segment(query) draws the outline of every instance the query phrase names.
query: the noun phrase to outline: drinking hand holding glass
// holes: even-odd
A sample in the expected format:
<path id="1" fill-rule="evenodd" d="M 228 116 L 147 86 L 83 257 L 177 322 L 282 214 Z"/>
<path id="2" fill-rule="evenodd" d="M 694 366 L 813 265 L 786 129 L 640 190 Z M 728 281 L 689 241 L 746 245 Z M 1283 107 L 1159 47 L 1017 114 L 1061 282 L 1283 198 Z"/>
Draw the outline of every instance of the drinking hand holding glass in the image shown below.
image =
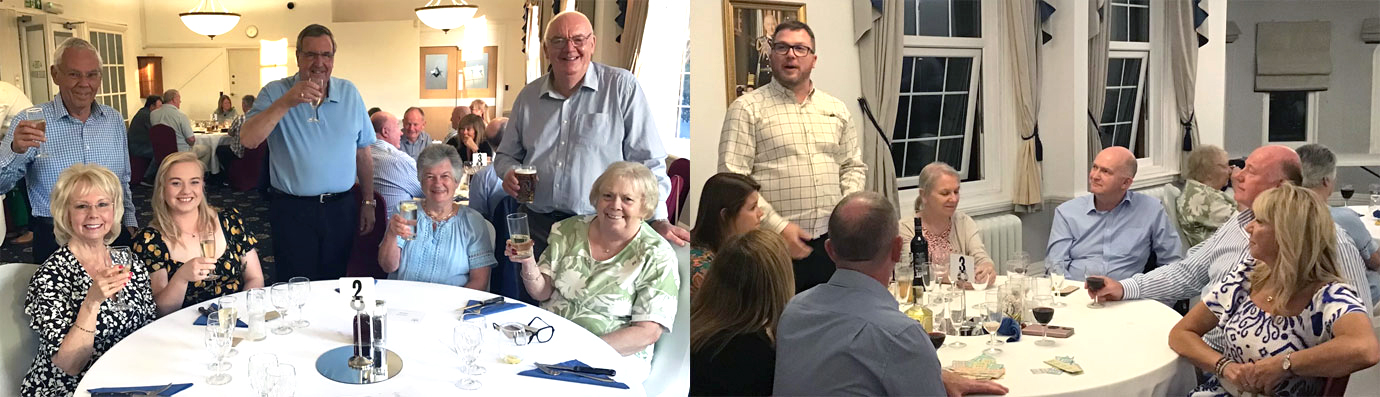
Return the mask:
<path id="1" fill-rule="evenodd" d="M 462 361 L 462 375 L 460 380 L 455 383 L 456 387 L 465 390 L 477 390 L 481 385 L 479 381 L 468 375 L 467 370 L 477 358 L 477 350 L 482 340 L 482 327 L 467 322 L 454 327 L 452 337 L 453 349 L 460 357 Z"/>
<path id="2" fill-rule="evenodd" d="M 276 355 L 269 353 L 261 353 L 250 357 L 248 364 L 248 375 L 250 379 L 250 384 L 260 397 L 269 397 L 270 386 L 268 380 L 268 370 L 279 365 Z"/>
<path id="3" fill-rule="evenodd" d="M 293 277 L 289 279 L 289 285 L 292 301 L 297 310 L 294 312 L 296 319 L 291 326 L 295 328 L 305 328 L 311 324 L 305 318 L 303 308 L 309 296 L 310 288 L 310 280 L 306 277 Z"/>
<path id="4" fill-rule="evenodd" d="M 1099 291 L 1106 286 L 1103 276 L 1103 271 L 1098 267 L 1094 266 L 1089 268 L 1085 281 L 1087 290 L 1093 295 L 1093 301 L 1086 306 L 1092 308 L 1100 308 L 1104 306 L 1097 295 L 1098 290 Z"/>
<path id="5" fill-rule="evenodd" d="M 124 270 L 128 273 L 133 267 L 138 260 L 128 247 L 109 247 L 110 258 L 109 267 Z M 122 288 L 114 297 L 109 306 L 112 310 L 121 311 L 129 310 L 132 308 L 129 303 L 128 293 Z"/>
<path id="6" fill-rule="evenodd" d="M 291 334 L 292 330 L 288 320 L 288 311 L 292 304 L 292 299 L 290 287 L 289 283 L 279 282 L 274 284 L 269 288 L 272 302 L 274 307 L 278 309 L 279 317 L 277 325 L 271 332 L 279 335 Z"/>
<path id="7" fill-rule="evenodd" d="M 13 146 L 17 148 L 22 145 L 28 147 L 36 147 L 38 150 L 34 158 L 42 158 L 47 156 L 42 143 L 46 141 L 46 121 L 43 110 L 38 107 L 32 107 L 23 111 L 22 117 L 23 121 L 15 121 L 19 123 L 16 128 Z M 26 148 L 15 152 L 22 153 Z"/>
<path id="8" fill-rule="evenodd" d="M 232 377 L 224 372 L 229 369 L 224 360 L 231 346 L 231 337 L 228 331 L 226 331 L 222 325 L 222 320 L 217 312 L 213 312 L 208 314 L 207 322 L 204 330 L 205 336 L 204 342 L 206 347 L 215 359 L 216 363 L 213 375 L 207 378 L 207 383 L 214 385 L 223 385 L 229 383 Z"/>
<path id="9" fill-rule="evenodd" d="M 530 236 L 530 231 L 527 214 L 523 213 L 507 214 L 506 220 L 509 230 L 509 236 L 508 244 L 512 246 L 515 251 L 514 259 L 525 259 L 533 257 L 533 248 L 534 242 Z"/>
<path id="10" fill-rule="evenodd" d="M 309 118 L 308 122 L 320 122 L 319 115 L 319 108 L 323 103 L 327 92 L 327 88 L 325 80 L 321 78 L 313 78 L 309 80 L 317 85 L 319 92 L 319 94 L 312 99 L 313 116 Z"/>
<path id="11" fill-rule="evenodd" d="M 399 211 L 390 222 L 390 227 L 395 235 L 409 241 L 415 238 L 417 232 L 416 227 L 421 201 L 416 199 L 410 199 L 399 202 Z"/>
<path id="12" fill-rule="evenodd" d="M 215 254 L 217 249 L 216 242 L 214 238 L 214 234 L 210 234 L 213 237 L 209 237 L 200 241 L 200 245 L 202 256 L 214 263 L 218 262 Z M 209 280 L 219 277 L 220 276 L 214 273 L 214 269 L 206 275 L 204 279 Z"/>

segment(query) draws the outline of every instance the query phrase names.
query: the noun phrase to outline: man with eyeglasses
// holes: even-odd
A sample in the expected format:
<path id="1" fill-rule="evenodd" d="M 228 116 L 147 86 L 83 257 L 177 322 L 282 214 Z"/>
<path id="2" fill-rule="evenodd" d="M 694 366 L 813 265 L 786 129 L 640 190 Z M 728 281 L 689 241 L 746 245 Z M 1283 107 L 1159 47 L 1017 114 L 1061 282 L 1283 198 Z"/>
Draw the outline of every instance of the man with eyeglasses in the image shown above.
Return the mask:
<path id="1" fill-rule="evenodd" d="M 35 105 L 43 114 L 36 118 L 19 108 L 0 144 L 0 193 L 14 188 L 21 178 L 27 180 L 28 199 L 31 205 L 33 240 L 33 263 L 41 263 L 59 248 L 53 232 L 53 220 L 50 209 L 51 193 L 62 171 L 75 164 L 98 164 L 112 171 L 118 176 L 124 196 L 123 227 L 113 245 L 130 245 L 137 223 L 129 185 L 130 171 L 124 116 L 112 107 L 96 103 L 95 98 L 102 85 L 102 59 L 97 49 L 88 41 L 78 38 L 70 38 L 57 45 L 52 54 L 53 64 L 49 70 L 52 81 L 59 88 L 52 101 Z M 33 121 L 44 120 L 46 125 L 40 129 Z"/>
<path id="2" fill-rule="evenodd" d="M 761 226 L 784 235 L 794 261 L 797 293 L 828 281 L 835 269 L 833 261 L 825 254 L 823 247 L 832 208 L 843 196 L 863 190 L 866 170 L 850 114 L 843 102 L 815 88 L 810 77 L 816 60 L 814 35 L 809 26 L 797 20 L 788 20 L 777 25 L 772 38 L 770 61 L 773 78 L 771 82 L 736 99 L 728 109 L 721 132 L 719 171 L 750 175 L 761 184 L 759 206 L 765 211 Z"/>
<path id="3" fill-rule="evenodd" d="M 522 164 L 537 169 L 537 187 L 534 203 L 525 205 L 537 256 L 544 250 L 552 224 L 575 215 L 593 214 L 595 210 L 588 199 L 593 183 L 610 164 L 621 161 L 637 162 L 647 166 L 657 178 L 659 196 L 652 227 L 672 244 L 684 246 L 689 240 L 689 232 L 670 223 L 665 202 L 670 190 L 665 163 L 666 152 L 657 132 L 651 109 L 639 84 L 629 71 L 592 62 L 596 41 L 590 22 L 582 13 L 568 11 L 557 15 L 545 29 L 544 51 L 552 69 L 546 76 L 527 85 L 517 97 L 494 163 L 499 175 L 503 175 L 503 188 L 510 195 L 516 196 L 519 184 L 513 170 Z"/>
<path id="4" fill-rule="evenodd" d="M 267 142 L 269 146 L 269 217 L 275 249 L 276 280 L 285 280 L 295 275 L 319 280 L 343 277 L 355 232 L 366 235 L 374 226 L 373 163 L 369 147 L 376 138 L 360 93 L 351 81 L 330 77 L 337 48 L 332 32 L 322 25 L 312 24 L 303 29 L 297 37 L 296 54 L 299 70 L 297 74 L 267 84 L 260 91 L 241 128 L 240 140 L 244 147 L 251 149 Z M 362 200 L 357 201 L 351 190 L 356 180 L 365 181 L 358 185 Z"/>

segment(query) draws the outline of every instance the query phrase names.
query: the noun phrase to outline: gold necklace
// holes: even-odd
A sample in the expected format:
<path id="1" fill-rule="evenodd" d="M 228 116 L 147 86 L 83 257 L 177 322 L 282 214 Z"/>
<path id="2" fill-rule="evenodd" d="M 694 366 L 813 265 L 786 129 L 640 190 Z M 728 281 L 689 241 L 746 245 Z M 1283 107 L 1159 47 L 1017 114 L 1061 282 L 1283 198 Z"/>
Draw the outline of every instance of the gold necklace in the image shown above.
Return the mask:
<path id="1" fill-rule="evenodd" d="M 426 210 L 426 214 L 431 218 L 437 222 L 443 222 L 454 216 L 455 212 L 453 206 L 451 206 L 446 209 L 445 215 L 443 216 L 438 213 L 434 213 Z"/>

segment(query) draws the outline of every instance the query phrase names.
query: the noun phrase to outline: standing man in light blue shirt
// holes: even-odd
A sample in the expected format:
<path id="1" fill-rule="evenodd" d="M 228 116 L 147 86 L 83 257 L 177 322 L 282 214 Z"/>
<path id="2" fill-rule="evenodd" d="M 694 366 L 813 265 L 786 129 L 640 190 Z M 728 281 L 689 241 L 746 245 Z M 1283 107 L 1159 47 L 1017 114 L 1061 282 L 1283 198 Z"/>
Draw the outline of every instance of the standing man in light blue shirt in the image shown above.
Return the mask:
<path id="1" fill-rule="evenodd" d="M 1380 266 L 1380 247 L 1371 235 L 1357 213 L 1345 207 L 1330 207 L 1330 212 L 1336 225 L 1345 231 L 1345 235 L 1339 234 L 1339 238 L 1345 236 L 1351 240 L 1367 269 L 1365 273 L 1367 285 L 1354 287 L 1369 289 L 1372 298 L 1380 295 L 1380 273 L 1376 273 Z M 1336 155 L 1326 147 L 1320 144 L 1307 144 L 1296 149 L 1302 165 L 1303 187 L 1310 189 L 1326 202 L 1331 195 L 1335 186 L 1336 174 Z"/>
<path id="2" fill-rule="evenodd" d="M 1089 173 L 1089 189 L 1092 194 L 1076 198 L 1060 205 L 1056 210 L 1048 244 L 1046 262 L 1062 268 L 1069 280 L 1083 280 L 1090 275 L 1104 275 L 1116 279 L 1124 279 L 1143 271 L 1152 251 L 1159 265 L 1175 262 L 1181 259 L 1181 243 L 1177 232 L 1158 199 L 1128 190 L 1138 169 L 1134 154 L 1124 147 L 1113 146 L 1103 150 L 1097 155 Z"/>
<path id="3" fill-rule="evenodd" d="M 398 211 L 398 205 L 401 201 L 423 196 L 423 192 L 418 177 L 416 159 L 399 149 L 400 141 L 403 134 L 399 127 L 396 117 L 387 112 L 380 111 L 370 117 L 376 134 L 376 140 L 370 147 L 374 168 L 374 189 L 382 196 L 384 201 L 378 205 L 385 205 L 387 215 L 390 216 Z"/>
<path id="4" fill-rule="evenodd" d="M 135 210 L 129 185 L 130 171 L 124 116 L 111 107 L 94 103 L 102 82 L 102 60 L 96 48 L 84 39 L 70 38 L 58 45 L 51 57 L 56 63 L 50 67 L 50 76 L 60 90 L 51 102 L 39 104 L 47 129 L 35 128 L 26 115 L 21 113 L 10 123 L 8 131 L 0 142 L 0 192 L 11 191 L 21 178 L 27 179 L 28 198 L 31 205 L 33 240 L 33 263 L 41 263 L 59 248 L 53 233 L 53 221 L 50 209 L 51 193 L 62 171 L 75 164 L 98 164 L 112 171 L 119 178 L 125 199 L 122 230 L 114 245 L 129 245 L 137 226 Z"/>
<path id="5" fill-rule="evenodd" d="M 658 182 L 659 198 L 652 227 L 671 243 L 682 246 L 689 241 L 689 231 L 669 223 L 665 202 L 670 190 L 670 181 L 666 174 L 665 149 L 657 133 L 650 107 L 635 77 L 629 71 L 592 62 L 596 41 L 590 22 L 583 14 L 569 10 L 556 16 L 545 31 L 543 50 L 551 64 L 551 73 L 525 87 L 514 102 L 511 119 L 495 160 L 495 168 L 503 178 L 505 191 L 516 197 L 518 183 L 513 171 L 520 165 L 536 167 L 538 180 L 534 202 L 526 206 L 537 256 L 544 250 L 551 225 L 570 216 L 592 214 L 595 210 L 587 199 L 594 182 L 610 164 L 620 161 L 640 162 L 652 171 Z"/>
<path id="6" fill-rule="evenodd" d="M 313 23 L 303 29 L 297 37 L 296 54 L 299 71 L 294 75 L 269 83 L 262 88 L 241 129 L 241 144 L 250 150 L 266 142 L 269 146 L 269 177 L 270 221 L 275 248 L 276 280 L 285 280 L 294 276 L 306 276 L 314 280 L 336 279 L 343 276 L 355 233 L 367 234 L 374 226 L 373 176 L 373 166 L 369 146 L 375 138 L 362 97 L 351 81 L 331 77 L 337 47 L 330 29 Z M 350 189 L 360 180 L 359 191 L 363 198 L 357 202 Z M 315 110 L 311 103 L 321 101 Z"/>

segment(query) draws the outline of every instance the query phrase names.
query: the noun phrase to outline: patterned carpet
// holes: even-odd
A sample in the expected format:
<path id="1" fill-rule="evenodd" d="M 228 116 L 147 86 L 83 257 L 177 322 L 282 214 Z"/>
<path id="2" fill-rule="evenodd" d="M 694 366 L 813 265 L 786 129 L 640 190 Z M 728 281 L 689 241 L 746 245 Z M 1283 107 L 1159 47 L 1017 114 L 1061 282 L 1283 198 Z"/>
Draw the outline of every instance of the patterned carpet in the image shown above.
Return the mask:
<path id="1" fill-rule="evenodd" d="M 216 207 L 233 207 L 240 210 L 248 229 L 257 236 L 259 242 L 257 248 L 265 275 L 272 275 L 274 260 L 268 220 L 268 205 L 257 190 L 242 192 L 235 192 L 227 184 L 212 181 L 206 185 L 207 202 Z M 146 226 L 152 218 L 151 200 L 152 188 L 136 185 L 132 189 L 138 222 L 141 227 Z M 26 263 L 32 260 L 32 244 L 12 244 L 7 241 L 0 248 L 0 263 L 22 262 Z"/>

